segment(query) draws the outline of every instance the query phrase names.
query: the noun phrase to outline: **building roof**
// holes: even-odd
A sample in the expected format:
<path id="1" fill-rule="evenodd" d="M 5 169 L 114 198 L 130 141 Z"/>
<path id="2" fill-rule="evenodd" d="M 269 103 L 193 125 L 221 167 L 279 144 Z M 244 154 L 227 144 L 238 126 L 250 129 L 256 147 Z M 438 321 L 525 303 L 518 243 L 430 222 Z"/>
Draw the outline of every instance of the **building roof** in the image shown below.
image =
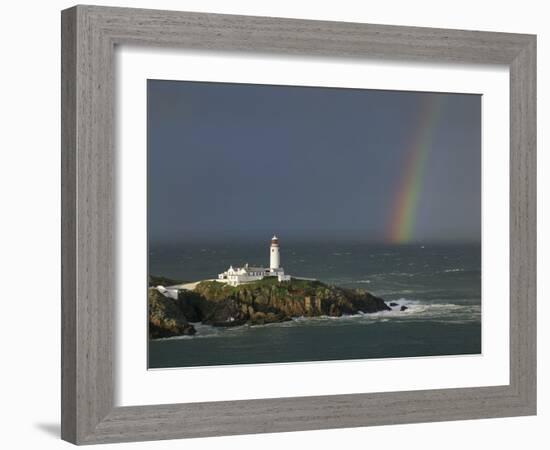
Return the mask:
<path id="1" fill-rule="evenodd" d="M 264 267 L 252 266 L 245 266 L 244 269 L 248 271 L 255 271 L 253 272 L 262 271 L 268 271 L 269 269 Z"/>

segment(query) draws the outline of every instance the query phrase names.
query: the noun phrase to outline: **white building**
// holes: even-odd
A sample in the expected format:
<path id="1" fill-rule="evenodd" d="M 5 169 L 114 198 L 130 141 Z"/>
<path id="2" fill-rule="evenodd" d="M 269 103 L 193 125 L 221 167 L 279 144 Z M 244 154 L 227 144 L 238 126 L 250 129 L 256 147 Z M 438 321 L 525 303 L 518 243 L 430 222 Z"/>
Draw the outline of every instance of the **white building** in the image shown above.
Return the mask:
<path id="1" fill-rule="evenodd" d="M 244 267 L 236 268 L 230 266 L 228 270 L 218 275 L 218 281 L 226 282 L 230 285 L 235 286 L 244 283 L 262 280 L 264 277 L 277 277 L 279 282 L 284 281 L 288 281 L 291 279 L 290 275 L 286 275 L 283 268 L 280 265 L 280 261 L 279 242 L 277 237 L 273 236 L 270 247 L 270 268 L 250 266 L 247 263 Z"/>
<path id="2" fill-rule="evenodd" d="M 165 296 L 173 299 L 178 300 L 178 297 L 179 293 L 178 288 L 170 287 L 165 287 L 161 285 L 159 285 L 155 287 L 159 292 Z"/>

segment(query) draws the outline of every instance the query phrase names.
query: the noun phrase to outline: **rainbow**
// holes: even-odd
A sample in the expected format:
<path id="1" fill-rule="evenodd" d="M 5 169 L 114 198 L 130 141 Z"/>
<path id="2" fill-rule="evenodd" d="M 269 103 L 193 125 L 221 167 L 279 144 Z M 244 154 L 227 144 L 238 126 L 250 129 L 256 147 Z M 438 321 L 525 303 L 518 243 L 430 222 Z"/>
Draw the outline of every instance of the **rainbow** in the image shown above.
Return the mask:
<path id="1" fill-rule="evenodd" d="M 440 107 L 440 95 L 430 95 L 425 102 L 419 115 L 419 122 L 415 128 L 414 134 L 410 141 L 411 145 L 408 151 L 400 180 L 392 202 L 387 239 L 390 243 L 405 243 L 412 240 L 416 218 L 416 212 L 424 178 L 424 171 L 430 150 L 431 150 L 434 131 Z"/>

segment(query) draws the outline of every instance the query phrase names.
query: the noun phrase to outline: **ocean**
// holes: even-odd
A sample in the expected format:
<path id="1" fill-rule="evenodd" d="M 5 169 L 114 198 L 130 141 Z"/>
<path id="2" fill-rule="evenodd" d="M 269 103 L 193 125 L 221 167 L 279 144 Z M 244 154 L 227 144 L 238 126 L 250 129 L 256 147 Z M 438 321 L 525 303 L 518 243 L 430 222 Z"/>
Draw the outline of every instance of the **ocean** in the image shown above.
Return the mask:
<path id="1" fill-rule="evenodd" d="M 197 335 L 149 340 L 149 368 L 156 368 L 333 360 L 473 354 L 481 354 L 481 247 L 479 243 L 425 244 L 394 245 L 347 241 L 281 240 L 281 264 L 290 275 L 315 278 L 326 283 L 344 287 L 364 289 L 384 299 L 386 303 L 395 302 L 398 306 L 391 311 L 340 317 L 295 318 L 288 323 L 220 328 L 196 324 Z M 269 265 L 269 241 L 234 241 L 151 244 L 149 251 L 149 273 L 185 281 L 194 281 L 215 277 L 231 265 Z M 407 306 L 407 310 L 399 311 L 401 305 Z"/>

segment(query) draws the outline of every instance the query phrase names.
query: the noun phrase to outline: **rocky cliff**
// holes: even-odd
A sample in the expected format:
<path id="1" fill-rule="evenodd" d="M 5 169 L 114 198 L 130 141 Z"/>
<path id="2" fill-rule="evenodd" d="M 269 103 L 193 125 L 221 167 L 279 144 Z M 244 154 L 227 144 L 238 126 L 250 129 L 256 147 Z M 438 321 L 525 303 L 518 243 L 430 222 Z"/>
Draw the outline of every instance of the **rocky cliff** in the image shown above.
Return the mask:
<path id="1" fill-rule="evenodd" d="M 152 338 L 158 338 L 183 335 L 193 335 L 196 331 L 193 325 L 189 324 L 187 319 L 180 308 L 180 302 L 171 298 L 166 297 L 153 288 L 149 288 L 148 293 L 149 336 Z"/>
<path id="2" fill-rule="evenodd" d="M 289 320 L 293 317 L 336 316 L 347 314 L 370 313 L 390 309 L 382 299 L 362 290 L 356 290 L 327 285 L 318 281 L 293 280 L 279 283 L 275 278 L 267 278 L 260 281 L 234 287 L 214 281 L 205 281 L 198 284 L 194 291 L 180 291 L 178 300 L 165 299 L 170 306 L 163 310 L 165 320 L 170 321 L 170 314 L 175 313 L 178 318 L 191 322 L 200 322 L 215 326 L 233 326 L 245 324 L 264 324 Z M 150 323 L 157 323 L 160 316 L 158 313 L 156 322 L 150 319 Z M 157 306 L 153 311 L 161 312 Z M 157 303 L 160 297 L 155 296 Z"/>

